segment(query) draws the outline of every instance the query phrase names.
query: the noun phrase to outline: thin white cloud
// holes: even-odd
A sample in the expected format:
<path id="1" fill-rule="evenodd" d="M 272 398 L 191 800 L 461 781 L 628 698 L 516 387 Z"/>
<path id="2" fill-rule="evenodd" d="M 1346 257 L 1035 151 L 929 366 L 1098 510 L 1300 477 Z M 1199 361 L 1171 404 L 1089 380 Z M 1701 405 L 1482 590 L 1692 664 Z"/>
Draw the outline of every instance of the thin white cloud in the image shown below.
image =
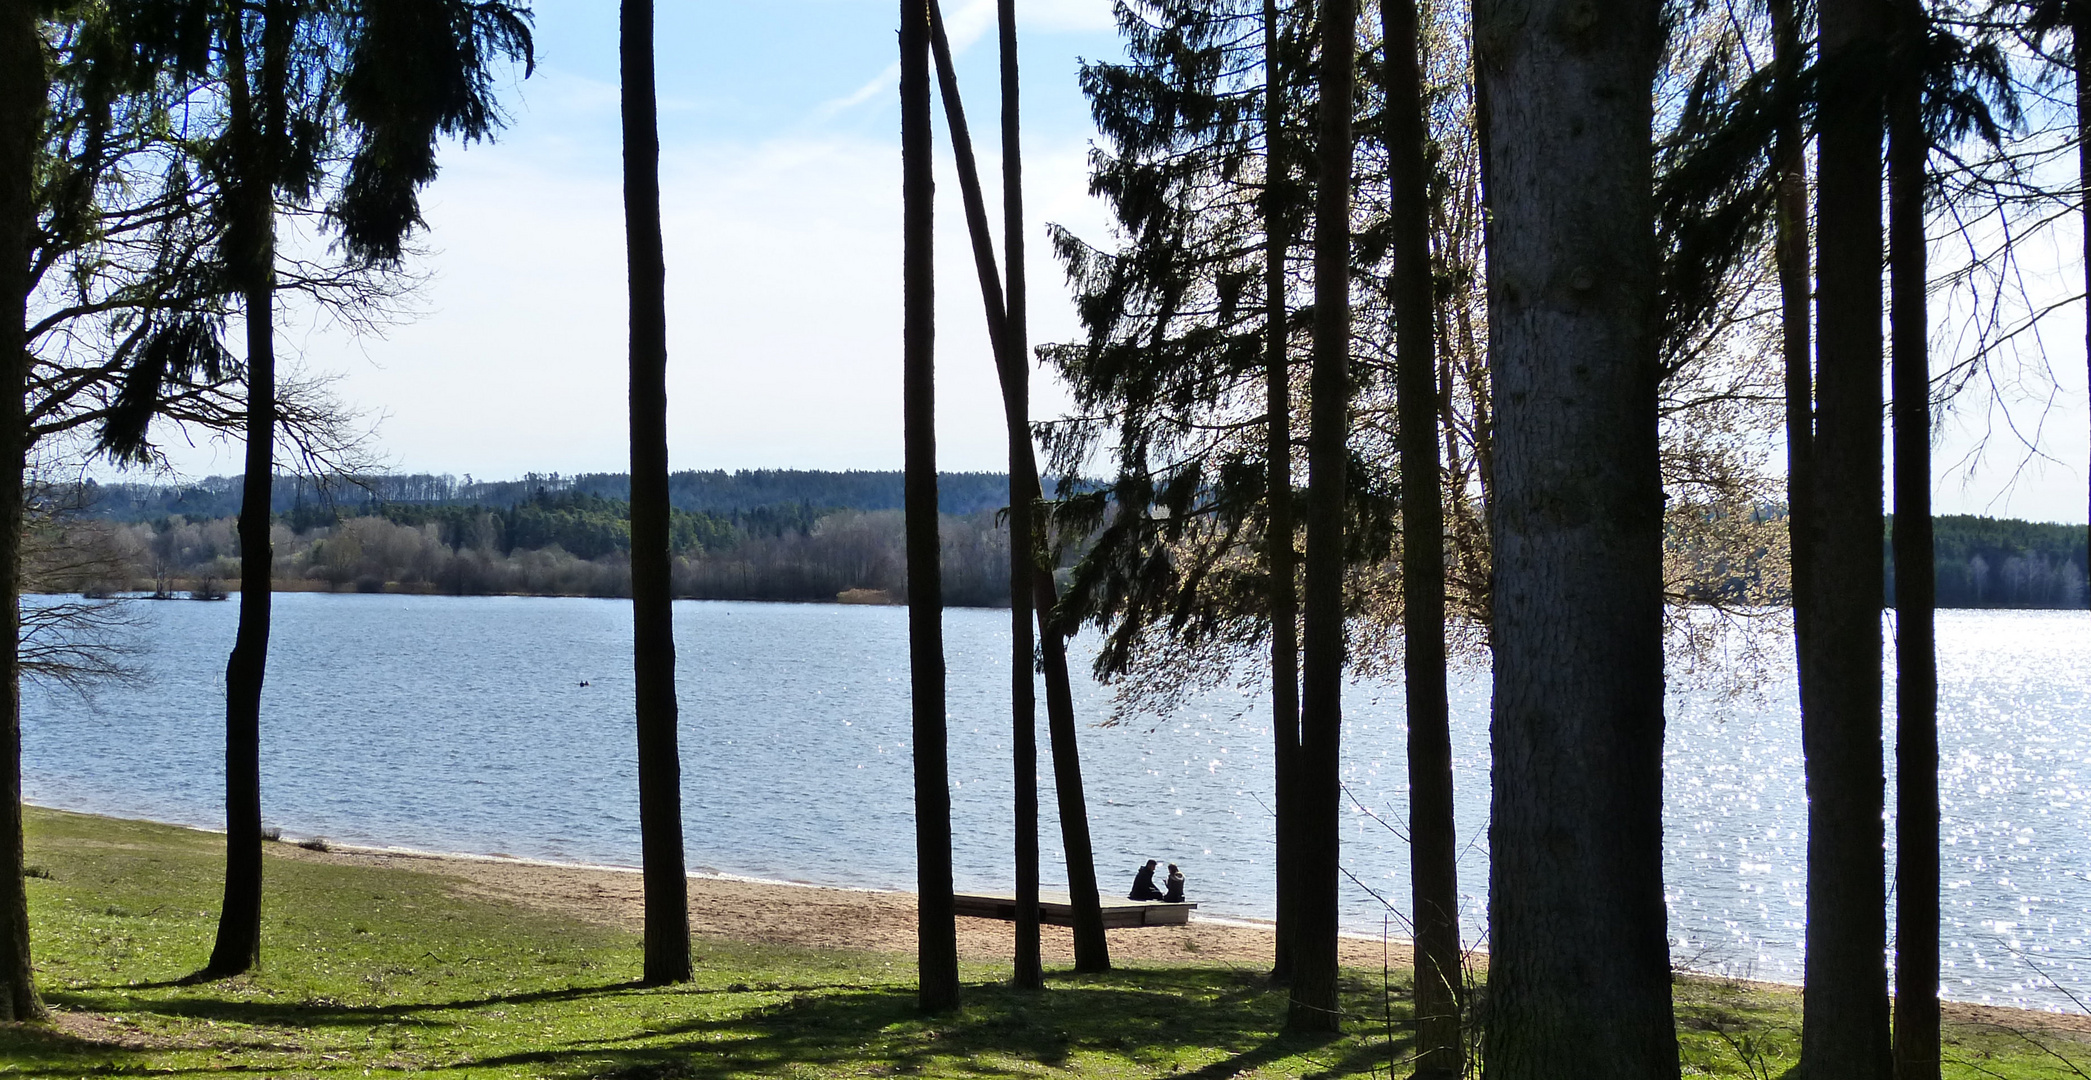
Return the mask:
<path id="1" fill-rule="evenodd" d="M 891 63 L 876 76 L 848 95 L 823 103 L 817 107 L 814 114 L 816 119 L 825 120 L 894 90 L 898 83 L 899 64 Z"/>

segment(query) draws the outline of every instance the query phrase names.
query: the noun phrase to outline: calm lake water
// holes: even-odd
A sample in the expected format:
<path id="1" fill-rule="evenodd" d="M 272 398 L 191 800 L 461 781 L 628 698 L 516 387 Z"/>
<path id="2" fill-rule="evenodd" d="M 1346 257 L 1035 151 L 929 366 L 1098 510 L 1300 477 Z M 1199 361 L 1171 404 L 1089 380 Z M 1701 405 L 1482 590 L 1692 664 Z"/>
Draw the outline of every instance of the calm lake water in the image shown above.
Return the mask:
<path id="1" fill-rule="evenodd" d="M 628 603 L 582 599 L 279 595 L 264 708 L 263 793 L 266 817 L 292 837 L 630 866 L 638 859 Z M 905 612 L 897 608 L 686 602 L 676 604 L 688 860 L 693 868 L 779 880 L 908 890 L 914 883 Z M 1949 612 L 1940 617 L 1947 996 L 1965 1000 L 2074 1009 L 2057 986 L 2091 994 L 2091 613 Z M 1675 955 L 1696 969 L 1798 982 L 1804 921 L 1805 802 L 1788 641 L 1772 639 L 1769 678 L 1752 694 L 1673 686 L 1666 752 L 1666 872 Z M 1146 857 L 1181 863 L 1203 914 L 1261 919 L 1272 911 L 1269 723 L 1263 698 L 1231 690 L 1206 694 L 1175 715 L 1105 728 L 1109 689 L 1080 680 L 1081 746 L 1100 879 L 1115 892 Z M 24 700 L 25 794 L 37 804 L 206 826 L 222 825 L 222 669 L 235 629 L 235 603 L 140 603 L 141 686 L 103 688 L 88 698 L 33 688 Z M 948 613 L 952 795 L 960 888 L 1011 887 L 1005 612 Z M 1358 684 L 1346 696 L 1344 929 L 1378 936 L 1407 909 L 1404 728 L 1400 687 Z M 1461 672 L 1451 688 L 1468 941 L 1484 933 L 1488 791 L 1487 674 Z M 1041 785 L 1046 883 L 1064 882 L 1049 774 Z"/>

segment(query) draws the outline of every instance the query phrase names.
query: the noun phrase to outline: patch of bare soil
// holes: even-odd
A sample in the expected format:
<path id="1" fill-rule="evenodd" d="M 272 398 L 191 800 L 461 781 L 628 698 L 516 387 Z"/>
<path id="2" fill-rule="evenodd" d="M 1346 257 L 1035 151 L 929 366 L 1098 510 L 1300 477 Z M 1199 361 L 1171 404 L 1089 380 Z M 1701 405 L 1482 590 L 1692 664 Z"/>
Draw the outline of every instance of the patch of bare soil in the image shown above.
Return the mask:
<path id="1" fill-rule="evenodd" d="M 916 948 L 917 907 L 914 894 L 807 886 L 694 876 L 689 881 L 691 929 L 697 935 L 768 944 L 910 953 Z M 283 857 L 405 869 L 446 875 L 458 880 L 458 892 L 638 931 L 642 923 L 641 877 L 636 871 L 556 865 L 508 859 L 458 857 L 352 849 L 317 852 L 279 844 L 270 851 Z M 1273 932 L 1267 927 L 1195 919 L 1187 926 L 1130 928 L 1108 931 L 1114 961 L 1224 963 L 1252 970 L 1268 969 L 1274 958 Z M 958 919 L 960 956 L 989 962 L 1013 955 L 1014 925 L 994 919 Z M 1408 945 L 1345 937 L 1339 945 L 1342 964 L 1362 967 L 1408 966 Z M 1072 936 L 1067 928 L 1043 926 L 1041 950 L 1046 963 L 1073 963 Z"/>

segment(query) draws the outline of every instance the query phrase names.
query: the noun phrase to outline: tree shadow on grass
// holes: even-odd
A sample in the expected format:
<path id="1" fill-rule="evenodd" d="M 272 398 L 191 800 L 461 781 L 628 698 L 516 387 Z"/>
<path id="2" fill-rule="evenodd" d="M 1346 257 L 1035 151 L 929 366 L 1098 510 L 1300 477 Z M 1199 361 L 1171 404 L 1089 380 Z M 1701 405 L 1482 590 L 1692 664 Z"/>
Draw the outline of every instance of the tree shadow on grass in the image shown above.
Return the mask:
<path id="1" fill-rule="evenodd" d="M 460 1070 L 533 1065 L 578 1080 L 711 1080 L 783 1072 L 794 1066 L 874 1075 L 924 1072 L 995 1077 L 1034 1067 L 1079 1068 L 1085 1055 L 1109 1056 L 1156 1071 L 1220 1078 L 1313 1050 L 1331 1041 L 1329 1036 L 1274 1036 L 1285 1002 L 1253 977 L 1209 970 L 1161 970 L 1062 981 L 1040 995 L 998 986 L 968 986 L 961 1012 L 927 1018 L 918 1011 L 915 992 L 906 986 L 808 994 L 727 1017 L 700 1018 L 654 1030 L 647 1045 L 594 1040 L 460 1063 Z"/>

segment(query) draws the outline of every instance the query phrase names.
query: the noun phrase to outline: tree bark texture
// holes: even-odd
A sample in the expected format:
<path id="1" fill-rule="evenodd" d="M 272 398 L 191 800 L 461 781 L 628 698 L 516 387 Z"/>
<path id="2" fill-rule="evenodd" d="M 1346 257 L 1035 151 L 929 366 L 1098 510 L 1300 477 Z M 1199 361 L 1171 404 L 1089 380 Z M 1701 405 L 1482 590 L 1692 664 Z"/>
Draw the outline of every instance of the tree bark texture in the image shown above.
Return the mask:
<path id="1" fill-rule="evenodd" d="M 1402 500 L 1402 563 L 1404 662 L 1415 962 L 1416 1076 L 1420 1080 L 1449 1080 L 1464 1072 L 1460 1027 L 1461 945 L 1458 920 L 1457 851 L 1445 644 L 1445 551 L 1437 430 L 1436 308 L 1431 261 L 1426 122 L 1416 0 L 1382 0 L 1380 6 L 1385 47 L 1387 111 L 1384 126 L 1392 185 L 1393 305 L 1397 330 L 1397 402 Z"/>
<path id="2" fill-rule="evenodd" d="M 26 464 L 27 302 L 31 237 L 34 229 L 33 170 L 46 91 L 46 69 L 34 4 L 27 0 L 0 0 L 0 631 L 8 642 L 19 639 L 20 557 L 23 522 L 23 487 Z M 21 786 L 20 668 L 18 651 L 10 647 L 0 654 L 0 1022 L 38 1020 L 46 1014 L 35 988 L 26 897 Z"/>
<path id="3" fill-rule="evenodd" d="M 934 411 L 934 350 L 933 175 L 929 60 L 931 20 L 929 0 L 901 0 L 900 17 L 903 178 L 904 412 L 904 487 L 918 868 L 918 957 L 919 1005 L 927 1012 L 949 1011 L 959 1005 L 948 770 Z"/>
<path id="4" fill-rule="evenodd" d="M 1040 860 L 1038 819 L 1034 617 L 1030 577 L 1038 561 L 1037 492 L 1019 500 L 1017 476 L 1025 472 L 1032 451 L 1028 409 L 1029 396 L 1026 256 L 1023 199 L 1019 67 L 1014 0 L 997 0 L 1002 114 L 1006 328 L 1002 352 L 1010 380 L 1004 391 L 1011 489 L 1008 523 L 1011 555 L 1011 616 L 1012 740 L 1017 912 L 1014 984 L 1023 989 L 1043 988 L 1039 919 Z"/>
<path id="5" fill-rule="evenodd" d="M 1355 82 L 1355 6 L 1353 0 L 1320 0 L 1321 41 L 1318 179 L 1315 219 L 1315 331 L 1310 393 L 1309 472 L 1305 563 L 1299 809 L 1298 907 L 1293 933 L 1294 973 L 1286 1027 L 1290 1030 L 1332 1032 L 1340 1029 L 1336 936 L 1340 842 L 1340 773 L 1341 695 L 1345 659 L 1344 594 L 1344 523 L 1349 397 L 1350 305 L 1349 301 L 1350 189 L 1354 155 L 1352 117 Z"/>
<path id="6" fill-rule="evenodd" d="M 644 982 L 655 985 L 686 982 L 692 975 L 682 812 L 670 564 L 670 519 L 666 373 L 665 261 L 660 204 L 652 0 L 623 0 L 620 10 L 621 100 L 629 301 L 629 392 L 635 700 L 644 900 Z"/>
<path id="7" fill-rule="evenodd" d="M 1819 6 L 1823 82 L 1818 119 L 1818 345 L 1810 518 L 1807 529 L 1814 612 L 1803 616 L 1810 633 L 1800 670 L 1817 685 L 1803 697 L 1802 733 L 1809 812 L 1807 926 L 1801 1070 L 1810 1079 L 1875 1080 L 1891 1073 L 1885 952 L 1884 767 L 1882 736 L 1883 477 L 1882 206 L 1882 94 L 1878 66 L 1888 50 L 1885 4 L 1878 0 L 1822 0 Z"/>
<path id="8" fill-rule="evenodd" d="M 1291 407 L 1291 386 L 1286 262 L 1291 241 L 1281 187 L 1290 175 L 1284 135 L 1286 101 L 1283 72 L 1280 67 L 1280 12 L 1277 0 L 1263 0 L 1265 75 L 1263 116 L 1266 151 L 1266 186 L 1262 196 L 1265 237 L 1265 358 L 1268 423 L 1266 445 L 1268 463 L 1266 559 L 1268 563 L 1274 753 L 1275 869 L 1275 953 L 1271 979 L 1273 985 L 1288 985 L 1293 977 L 1293 939 L 1298 907 L 1299 675 Z"/>
<path id="9" fill-rule="evenodd" d="M 1891 300 L 1895 603 L 1896 607 L 1897 799 L 1895 985 L 1892 1026 L 1895 1080 L 1938 1080 L 1940 1073 L 1940 838 L 1937 659 L 1935 645 L 1935 579 L 1932 520 L 1925 208 L 1929 142 L 1921 116 L 1922 81 L 1916 61 L 1926 28 L 1921 0 L 1896 0 L 1897 72 L 1888 104 Z"/>
<path id="10" fill-rule="evenodd" d="M 1656 319 L 1658 292 L 1651 172 L 1652 85 L 1663 46 L 1659 4 L 1651 0 L 1595 5 L 1572 0 L 1490 0 L 1476 7 L 1477 61 L 1488 105 L 1487 254 L 1495 424 L 1493 792 L 1487 1075 L 1498 1080 L 1672 1078 L 1679 1076 L 1662 878 L 1662 491 L 1658 461 Z"/>
<path id="11" fill-rule="evenodd" d="M 221 914 L 213 950 L 201 976 L 217 979 L 247 971 L 259 962 L 263 827 L 259 778 L 260 712 L 270 631 L 272 555 L 270 539 L 275 397 L 273 334 L 274 258 L 273 197 L 287 114 L 286 90 L 290 25 L 287 2 L 272 0 L 263 6 L 260 84 L 251 89 L 243 5 L 229 6 L 223 31 L 233 158 L 232 217 L 225 242 L 231 276 L 243 295 L 247 343 L 247 408 L 242 502 L 237 529 L 241 551 L 241 584 L 238 629 L 226 670 L 226 794 L 227 866 Z"/>

